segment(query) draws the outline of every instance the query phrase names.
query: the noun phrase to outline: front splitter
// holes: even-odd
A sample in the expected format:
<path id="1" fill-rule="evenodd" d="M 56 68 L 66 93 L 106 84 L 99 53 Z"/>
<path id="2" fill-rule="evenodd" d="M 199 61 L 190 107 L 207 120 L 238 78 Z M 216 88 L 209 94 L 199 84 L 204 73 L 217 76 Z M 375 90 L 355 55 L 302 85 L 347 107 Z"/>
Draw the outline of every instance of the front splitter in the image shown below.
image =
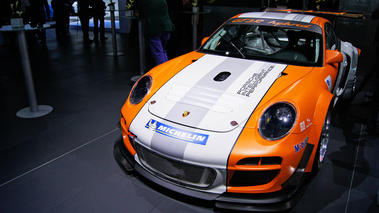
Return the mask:
<path id="1" fill-rule="evenodd" d="M 214 202 L 216 208 L 224 209 L 248 211 L 255 211 L 268 212 L 283 211 L 292 208 L 304 193 L 308 184 L 310 177 L 305 175 L 301 180 L 299 185 L 295 187 L 287 187 L 280 191 L 271 193 L 257 194 L 227 193 L 219 194 L 209 193 L 188 188 L 167 181 L 147 171 L 135 161 L 133 156 L 128 152 L 123 143 L 122 136 L 114 143 L 114 156 L 119 165 L 128 173 L 135 171 L 137 173 L 152 182 L 158 185 L 180 194 L 191 197 L 212 202 Z"/>

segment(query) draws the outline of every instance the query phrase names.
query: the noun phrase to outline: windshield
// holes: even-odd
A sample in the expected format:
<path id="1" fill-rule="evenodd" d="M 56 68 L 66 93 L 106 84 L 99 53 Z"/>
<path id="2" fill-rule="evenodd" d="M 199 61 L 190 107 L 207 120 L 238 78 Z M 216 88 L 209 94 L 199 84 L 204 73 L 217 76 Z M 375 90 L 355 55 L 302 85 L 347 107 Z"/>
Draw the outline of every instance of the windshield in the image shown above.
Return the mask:
<path id="1" fill-rule="evenodd" d="M 209 38 L 199 50 L 202 52 L 226 56 L 260 60 L 278 62 L 294 65 L 320 66 L 321 62 L 322 38 L 321 34 L 298 27 L 282 27 L 262 25 L 240 24 L 229 22 L 223 26 Z"/>

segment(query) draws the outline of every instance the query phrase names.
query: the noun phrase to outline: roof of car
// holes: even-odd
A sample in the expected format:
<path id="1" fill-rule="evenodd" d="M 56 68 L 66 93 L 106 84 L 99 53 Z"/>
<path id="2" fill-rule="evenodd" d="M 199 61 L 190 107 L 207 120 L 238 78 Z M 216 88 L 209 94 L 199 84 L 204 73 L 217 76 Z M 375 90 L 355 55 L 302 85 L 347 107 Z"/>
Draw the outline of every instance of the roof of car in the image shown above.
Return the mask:
<path id="1" fill-rule="evenodd" d="M 273 19 L 289 21 L 295 21 L 299 22 L 310 23 L 316 16 L 304 14 L 295 13 L 277 12 L 251 12 L 247 13 L 243 13 L 236 17 L 241 18 L 256 18 Z"/>
<path id="2" fill-rule="evenodd" d="M 322 35 L 322 28 L 319 21 L 313 23 L 312 20 L 316 18 L 319 20 L 324 20 L 320 17 L 310 15 L 294 13 L 274 12 L 250 12 L 248 13 L 244 13 L 235 16 L 227 21 L 225 24 L 231 24 L 254 25 L 260 25 L 276 27 L 287 28 L 291 28 L 301 30 L 311 31 Z"/>

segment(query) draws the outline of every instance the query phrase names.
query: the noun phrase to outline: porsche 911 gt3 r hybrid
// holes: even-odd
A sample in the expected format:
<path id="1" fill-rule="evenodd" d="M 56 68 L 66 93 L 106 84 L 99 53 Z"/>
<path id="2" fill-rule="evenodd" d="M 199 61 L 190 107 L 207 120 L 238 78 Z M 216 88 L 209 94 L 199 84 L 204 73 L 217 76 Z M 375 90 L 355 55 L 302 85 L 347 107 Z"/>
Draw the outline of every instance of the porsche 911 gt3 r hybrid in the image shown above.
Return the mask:
<path id="1" fill-rule="evenodd" d="M 208 38 L 204 39 L 201 47 L 197 50 L 176 58 L 154 68 L 137 81 L 121 111 L 121 121 L 122 139 L 116 142 L 114 148 L 115 158 L 128 172 L 133 171 L 162 186 L 185 195 L 212 201 L 218 208 L 252 210 L 283 210 L 292 207 L 301 194 L 306 175 L 319 170 L 325 156 L 329 139 L 329 128 L 332 108 L 337 100 L 350 98 L 354 90 L 358 58 L 360 51 L 349 43 L 340 41 L 337 37 L 330 22 L 326 19 L 310 15 L 287 13 L 263 12 L 252 12 L 238 15 L 228 20 Z"/>

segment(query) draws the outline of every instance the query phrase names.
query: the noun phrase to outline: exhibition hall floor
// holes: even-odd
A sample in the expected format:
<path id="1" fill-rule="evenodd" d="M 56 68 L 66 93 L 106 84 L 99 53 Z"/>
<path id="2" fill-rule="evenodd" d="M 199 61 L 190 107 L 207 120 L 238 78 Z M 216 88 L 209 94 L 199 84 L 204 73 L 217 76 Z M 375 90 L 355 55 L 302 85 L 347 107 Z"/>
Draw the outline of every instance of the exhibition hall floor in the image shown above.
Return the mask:
<path id="1" fill-rule="evenodd" d="M 52 106 L 54 111 L 42 117 L 26 119 L 17 117 L 16 112 L 29 105 L 17 46 L 7 43 L 0 48 L 0 212 L 194 212 L 224 212 L 213 207 L 212 203 L 200 201 L 177 195 L 148 182 L 137 176 L 125 174 L 113 158 L 113 143 L 120 137 L 121 133 L 117 126 L 120 110 L 133 84 L 131 78 L 139 73 L 138 40 L 127 35 L 117 34 L 118 51 L 125 54 L 115 57 L 106 55 L 113 51 L 111 35 L 107 34 L 109 39 L 101 43 L 83 44 L 80 31 L 72 30 L 70 38 L 63 40 L 56 40 L 54 30 L 50 28 L 47 32 L 47 46 L 42 48 L 37 42 L 29 42 L 29 52 L 38 104 Z M 347 105 L 337 106 L 331 131 L 331 139 L 324 164 L 320 172 L 310 182 L 305 193 L 291 212 L 379 212 L 379 208 L 376 204 L 379 187 L 379 138 L 378 129 L 369 131 L 368 126 L 370 119 L 376 120 L 378 104 L 370 99 L 376 83 L 372 78 L 364 79 L 376 62 L 371 49 L 362 49 L 358 80 L 358 84 L 365 83 L 353 101 Z M 151 59 L 147 53 L 148 63 L 147 67 L 151 69 Z"/>

